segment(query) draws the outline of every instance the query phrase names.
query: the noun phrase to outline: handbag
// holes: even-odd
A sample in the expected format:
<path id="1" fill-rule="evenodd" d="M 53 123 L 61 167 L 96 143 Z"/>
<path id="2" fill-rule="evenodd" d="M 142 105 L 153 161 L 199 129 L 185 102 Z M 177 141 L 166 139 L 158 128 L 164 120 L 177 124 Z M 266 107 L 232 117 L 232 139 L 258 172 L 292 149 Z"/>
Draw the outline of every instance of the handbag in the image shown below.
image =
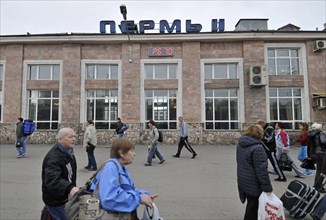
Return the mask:
<path id="1" fill-rule="evenodd" d="M 144 208 L 143 216 L 143 220 L 164 220 L 162 219 L 164 218 L 160 217 L 159 212 L 157 207 L 153 202 L 153 206 L 152 211 L 149 211 L 150 207 L 149 209 L 146 205 Z"/>
<path id="2" fill-rule="evenodd" d="M 309 158 L 306 158 L 303 160 L 301 165 L 299 166 L 306 169 L 315 170 L 316 170 L 315 163 L 313 159 L 308 157 Z"/>
<path id="3" fill-rule="evenodd" d="M 258 218 L 258 220 L 266 220 L 275 219 L 284 220 L 285 218 L 284 210 L 282 201 L 273 193 L 270 194 L 272 195 L 268 195 L 266 192 L 262 192 L 259 198 Z"/>
<path id="4" fill-rule="evenodd" d="M 282 153 L 278 162 L 278 164 L 281 170 L 282 169 L 284 171 L 292 171 L 292 163 L 293 163 L 288 157 L 286 153 Z"/>
<path id="5" fill-rule="evenodd" d="M 104 163 L 96 173 L 86 182 L 84 186 L 79 189 L 65 205 L 66 216 L 70 220 L 131 220 L 131 213 L 116 213 L 110 212 L 105 210 L 101 207 L 100 202 L 98 195 L 98 183 L 93 193 L 89 190 L 92 183 L 95 177 L 104 167 L 106 163 Z M 114 162 L 117 167 L 117 165 L 113 160 L 108 160 Z"/>

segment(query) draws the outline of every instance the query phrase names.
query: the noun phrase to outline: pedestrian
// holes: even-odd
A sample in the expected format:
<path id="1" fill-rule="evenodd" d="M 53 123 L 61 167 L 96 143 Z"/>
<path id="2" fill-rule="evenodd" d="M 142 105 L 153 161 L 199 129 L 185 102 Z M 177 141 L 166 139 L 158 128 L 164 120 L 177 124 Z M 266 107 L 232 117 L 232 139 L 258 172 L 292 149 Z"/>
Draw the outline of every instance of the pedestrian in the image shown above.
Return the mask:
<path id="1" fill-rule="evenodd" d="M 16 137 L 15 146 L 18 153 L 18 157 L 16 158 L 21 158 L 26 156 L 27 135 L 26 137 L 23 133 L 24 126 L 23 121 L 25 120 L 21 117 L 20 116 L 17 120 L 16 127 Z"/>
<path id="2" fill-rule="evenodd" d="M 190 158 L 194 159 L 197 155 L 197 154 L 193 148 L 191 146 L 188 141 L 188 126 L 186 122 L 184 120 L 182 116 L 180 116 L 178 117 L 179 123 L 179 135 L 180 139 L 179 141 L 177 153 L 174 155 L 172 156 L 179 158 L 181 153 L 181 151 L 184 145 L 186 147 L 188 151 L 192 154 L 192 157 Z"/>
<path id="3" fill-rule="evenodd" d="M 65 127 L 65 128 L 60 129 L 56 137 L 57 141 L 54 145 L 49 151 L 46 155 L 43 161 L 42 170 L 42 198 L 47 210 L 55 220 L 68 220 L 65 211 L 65 204 L 68 200 L 68 196 L 72 196 L 79 190 L 76 186 L 76 172 L 77 168 L 76 159 L 74 155 L 73 149 L 75 145 L 76 139 L 76 134 L 72 128 Z"/>
<path id="4" fill-rule="evenodd" d="M 94 124 L 93 120 L 89 119 L 88 121 L 87 119 L 87 125 L 84 133 L 84 137 L 83 146 L 86 150 L 88 158 L 88 165 L 84 168 L 90 171 L 94 171 L 97 170 L 97 165 L 94 152 L 95 149 L 97 144 L 97 133 Z"/>
<path id="5" fill-rule="evenodd" d="M 263 120 L 258 120 L 257 123 L 258 124 L 264 129 L 264 134 L 262 140 L 262 141 L 266 147 L 264 147 L 265 150 L 267 154 L 269 160 L 273 168 L 273 170 L 278 176 L 279 177 L 273 180 L 277 181 L 285 182 L 287 181 L 285 176 L 282 170 L 279 166 L 278 163 L 276 156 L 276 146 L 274 132 L 274 127 L 268 123 L 267 123 Z"/>
<path id="6" fill-rule="evenodd" d="M 128 128 L 128 126 L 124 123 L 121 121 L 121 118 L 117 118 L 117 124 L 116 122 L 117 126 L 116 131 L 118 139 L 119 138 L 124 138 L 125 132 Z"/>
<path id="7" fill-rule="evenodd" d="M 263 137 L 264 131 L 260 125 L 254 124 L 256 125 L 251 125 L 245 128 L 242 135 L 239 139 L 237 146 L 236 152 L 237 170 L 237 175 L 238 189 L 241 202 L 243 203 L 247 200 L 246 210 L 245 211 L 244 220 L 251 220 L 258 218 L 259 197 L 263 191 L 270 195 L 273 190 L 269 177 L 268 168 L 268 162 L 267 155 L 261 141 Z"/>
<path id="8" fill-rule="evenodd" d="M 91 186 L 91 190 L 95 190 L 98 183 L 98 193 L 100 200 L 100 205 L 106 210 L 115 213 L 125 213 L 124 217 L 127 213 L 131 213 L 126 220 L 137 220 L 137 207 L 141 204 L 152 208 L 154 199 L 159 195 L 155 194 L 151 194 L 145 190 L 136 188 L 129 172 L 126 167 L 128 165 L 132 163 L 135 157 L 135 145 L 126 139 L 116 139 L 113 143 L 110 152 L 110 159 L 106 161 L 102 171 L 96 176 Z"/>
<path id="9" fill-rule="evenodd" d="M 288 134 L 284 131 L 283 126 L 284 125 L 280 122 L 276 122 L 275 125 L 276 132 L 275 139 L 277 151 L 276 152 L 276 156 L 278 160 L 280 159 L 282 154 L 286 154 L 288 158 L 291 162 L 291 166 L 294 171 L 295 171 L 296 175 L 295 177 L 298 178 L 304 178 L 305 176 L 303 172 L 298 167 L 294 162 L 291 156 L 290 155 L 290 140 Z"/>
<path id="10" fill-rule="evenodd" d="M 323 219 L 324 214 L 325 216 L 326 210 L 326 194 L 325 194 L 322 199 L 318 202 L 314 209 L 310 214 L 313 219 L 314 220 L 319 220 Z M 326 154 L 324 154 L 324 156 L 323 160 L 321 174 L 320 174 L 324 179 L 326 176 Z"/>
<path id="11" fill-rule="evenodd" d="M 152 160 L 154 155 L 156 155 L 160 161 L 159 164 L 163 164 L 165 161 L 164 157 L 160 154 L 157 144 L 158 146 L 158 141 L 159 135 L 158 130 L 155 125 L 155 122 L 152 120 L 151 119 L 148 123 L 148 127 L 150 128 L 149 135 L 150 133 L 150 145 L 151 145 L 147 159 L 147 164 L 146 162 L 145 166 L 152 166 Z"/>
<path id="12" fill-rule="evenodd" d="M 310 148 L 309 157 L 310 157 L 315 161 L 316 165 L 316 173 L 315 177 L 314 184 L 315 189 L 321 193 L 326 193 L 326 189 L 323 187 L 322 183 L 324 178 L 321 175 L 322 168 L 324 157 L 326 150 L 326 136 L 324 132 L 322 132 L 322 125 L 318 123 L 313 123 L 311 127 L 311 130 L 308 135 Z"/>
<path id="13" fill-rule="evenodd" d="M 300 151 L 298 153 L 297 157 L 299 161 L 304 162 L 302 161 L 308 157 L 308 139 L 309 127 L 307 123 L 300 122 L 302 123 L 299 123 L 300 134 L 296 140 L 297 143 L 298 141 L 301 145 Z M 308 176 L 312 176 L 313 174 L 312 170 L 308 169 L 305 170 L 305 175 Z"/>

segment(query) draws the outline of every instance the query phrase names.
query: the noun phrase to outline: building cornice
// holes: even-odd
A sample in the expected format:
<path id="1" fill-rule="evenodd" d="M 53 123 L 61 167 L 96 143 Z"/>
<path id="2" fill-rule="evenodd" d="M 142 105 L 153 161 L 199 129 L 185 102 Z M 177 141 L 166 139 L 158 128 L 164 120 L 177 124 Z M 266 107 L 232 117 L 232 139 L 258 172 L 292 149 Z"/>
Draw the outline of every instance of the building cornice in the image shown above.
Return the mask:
<path id="1" fill-rule="evenodd" d="M 130 37 L 131 42 L 137 43 L 160 42 L 171 42 L 169 43 L 192 41 L 206 42 L 227 41 L 248 41 L 252 40 L 275 41 L 296 41 L 319 40 L 326 39 L 326 31 L 257 31 L 239 32 L 236 31 L 232 32 L 202 33 L 191 34 L 187 33 L 171 34 L 131 34 Z M 123 43 L 128 42 L 127 34 L 102 34 L 66 33 L 61 34 L 49 34 L 27 35 L 4 35 L 0 36 L 0 45 L 11 44 L 41 44 L 48 43 L 46 44 L 71 43 L 89 43 L 100 44 L 104 43 L 108 44 L 115 43 Z"/>

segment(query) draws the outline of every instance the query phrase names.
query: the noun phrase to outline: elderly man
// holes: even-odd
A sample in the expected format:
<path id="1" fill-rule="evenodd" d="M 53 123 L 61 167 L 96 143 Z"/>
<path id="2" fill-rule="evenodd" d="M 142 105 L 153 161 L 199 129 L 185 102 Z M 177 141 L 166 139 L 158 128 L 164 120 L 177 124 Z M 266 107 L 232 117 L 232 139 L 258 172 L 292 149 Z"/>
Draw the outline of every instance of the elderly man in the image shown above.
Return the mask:
<path id="1" fill-rule="evenodd" d="M 44 158 L 42 168 L 42 198 L 46 206 L 48 213 L 56 220 L 68 220 L 64 208 L 65 204 L 68 200 L 68 195 L 72 196 L 79 190 L 76 186 L 76 170 L 77 168 L 76 159 L 73 153 L 73 149 L 75 145 L 76 137 L 74 130 L 70 128 L 63 128 L 58 131 L 57 137 L 57 141 Z"/>

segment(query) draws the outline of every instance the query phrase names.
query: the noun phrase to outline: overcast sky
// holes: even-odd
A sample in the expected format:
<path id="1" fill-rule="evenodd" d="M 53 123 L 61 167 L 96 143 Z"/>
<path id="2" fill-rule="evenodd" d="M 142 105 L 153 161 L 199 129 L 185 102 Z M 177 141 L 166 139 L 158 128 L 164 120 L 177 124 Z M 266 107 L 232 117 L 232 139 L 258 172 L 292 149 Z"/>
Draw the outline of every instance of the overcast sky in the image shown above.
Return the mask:
<path id="1" fill-rule="evenodd" d="M 223 1 L 216 0 L 206 1 L 198 1 L 148 0 L 138 1 L 134 0 L 124 1 L 102 0 L 81 0 L 77 1 L 61 0 L 50 0 L 46 1 L 42 0 L 0 0 L 0 35 L 12 35 L 29 33 L 34 34 L 59 33 L 100 33 L 99 26 L 100 21 L 105 20 L 114 20 L 117 25 L 123 20 L 119 6 L 124 3 L 127 8 L 127 20 L 133 20 L 137 23 L 141 20 L 154 20 L 155 24 L 162 20 L 166 20 L 170 23 L 177 19 L 181 19 L 181 31 L 185 33 L 185 24 L 187 19 L 192 20 L 192 23 L 198 23 L 202 25 L 202 32 L 211 32 L 211 19 L 225 19 L 225 31 L 233 31 L 237 22 L 241 19 L 250 18 L 261 18 L 268 19 L 268 29 L 275 30 L 289 23 L 301 27 L 301 30 L 323 30 L 323 24 L 326 23 L 326 0 L 298 0 L 294 1 L 280 0 L 276 1 L 268 0 L 247 0 L 237 1 L 233 0 Z M 117 33 L 121 33 L 120 32 L 117 26 Z"/>

